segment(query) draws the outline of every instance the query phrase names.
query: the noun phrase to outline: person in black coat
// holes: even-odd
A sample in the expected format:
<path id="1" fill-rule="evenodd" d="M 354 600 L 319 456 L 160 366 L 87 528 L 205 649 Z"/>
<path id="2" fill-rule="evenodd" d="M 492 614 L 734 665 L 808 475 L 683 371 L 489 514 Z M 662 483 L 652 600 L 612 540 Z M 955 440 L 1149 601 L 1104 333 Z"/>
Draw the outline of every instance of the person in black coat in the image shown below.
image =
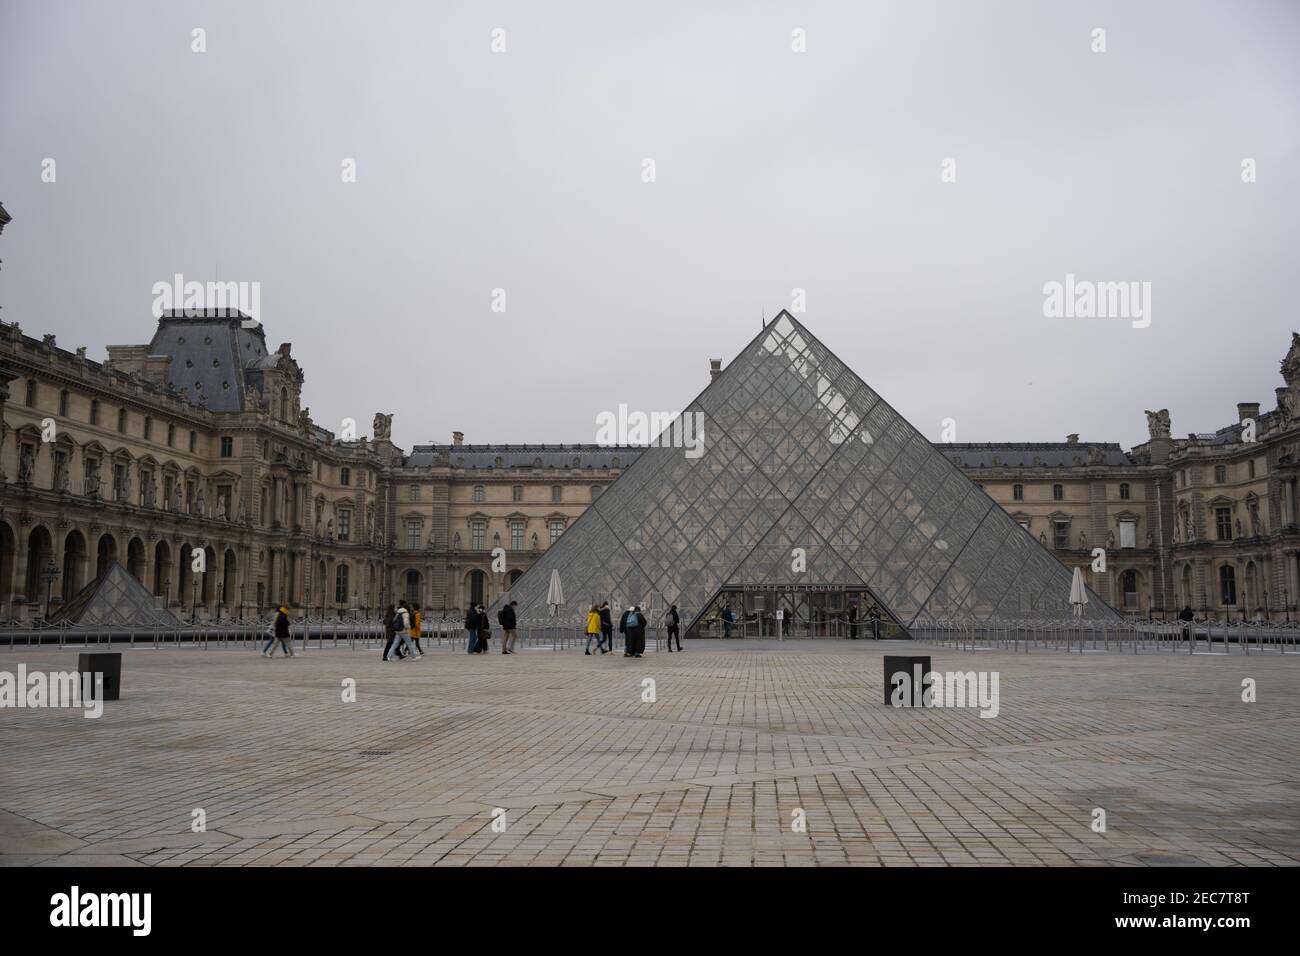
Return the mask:
<path id="1" fill-rule="evenodd" d="M 478 635 L 479 641 L 477 653 L 487 653 L 489 648 L 489 642 L 491 635 L 491 629 L 488 616 L 484 607 L 480 604 L 477 609 L 477 617 L 479 630 Z"/>
<path id="2" fill-rule="evenodd" d="M 640 658 L 644 652 L 645 644 L 646 616 L 640 611 L 639 606 L 634 605 L 625 616 L 624 621 L 627 645 L 632 653 L 624 655 Z"/>
<path id="3" fill-rule="evenodd" d="M 1183 622 L 1183 640 L 1190 640 L 1191 632 L 1190 625 L 1194 620 L 1195 615 L 1189 604 L 1182 609 L 1177 616 L 1179 620 Z"/>
<path id="4" fill-rule="evenodd" d="M 604 601 L 598 609 L 600 621 L 601 637 L 598 647 L 603 654 L 614 650 L 613 637 L 613 625 L 608 601 Z"/>
<path id="5" fill-rule="evenodd" d="M 668 651 L 671 653 L 673 649 L 672 644 L 675 637 L 676 639 L 678 652 L 682 650 L 680 638 L 680 619 L 676 605 L 674 604 L 670 608 L 666 616 L 665 621 L 667 629 L 667 635 Z"/>
<path id="6" fill-rule="evenodd" d="M 395 638 L 394 622 L 395 612 L 395 606 L 389 605 L 382 616 L 382 621 L 384 628 L 385 640 L 385 644 L 382 656 L 382 660 L 387 661 L 390 656 Z"/>
<path id="7" fill-rule="evenodd" d="M 479 630 L 478 611 L 476 607 L 471 605 L 467 611 L 464 626 L 468 633 L 467 646 L 467 653 L 473 654 L 478 652 Z"/>
<path id="8" fill-rule="evenodd" d="M 623 657 L 632 657 L 632 644 L 631 637 L 627 631 L 627 624 L 631 609 L 630 608 L 622 613 L 618 627 L 618 632 L 624 636 L 625 651 Z"/>
<path id="9" fill-rule="evenodd" d="M 848 619 L 849 639 L 858 640 L 858 606 L 856 602 L 852 602 L 848 612 Z"/>

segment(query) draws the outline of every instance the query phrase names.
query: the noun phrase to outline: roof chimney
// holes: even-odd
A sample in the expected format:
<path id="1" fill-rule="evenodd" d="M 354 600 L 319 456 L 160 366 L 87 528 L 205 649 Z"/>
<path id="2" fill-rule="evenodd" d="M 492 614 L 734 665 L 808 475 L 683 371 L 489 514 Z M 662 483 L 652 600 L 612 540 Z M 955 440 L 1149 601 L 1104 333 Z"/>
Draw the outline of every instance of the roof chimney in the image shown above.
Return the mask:
<path id="1" fill-rule="evenodd" d="M 462 446 L 464 442 L 464 434 L 460 431 L 453 431 L 453 446 Z"/>
<path id="2" fill-rule="evenodd" d="M 722 367 L 722 359 L 710 359 L 710 381 L 713 382 L 721 375 Z"/>
<path id="3" fill-rule="evenodd" d="M 1260 407 L 1260 403 L 1251 403 L 1238 403 L 1237 406 L 1239 423 L 1248 418 L 1254 420 L 1258 420 Z"/>
<path id="4" fill-rule="evenodd" d="M 1079 436 L 1076 432 L 1071 434 L 1067 435 L 1067 444 L 1072 445 L 1077 445 L 1079 442 Z"/>

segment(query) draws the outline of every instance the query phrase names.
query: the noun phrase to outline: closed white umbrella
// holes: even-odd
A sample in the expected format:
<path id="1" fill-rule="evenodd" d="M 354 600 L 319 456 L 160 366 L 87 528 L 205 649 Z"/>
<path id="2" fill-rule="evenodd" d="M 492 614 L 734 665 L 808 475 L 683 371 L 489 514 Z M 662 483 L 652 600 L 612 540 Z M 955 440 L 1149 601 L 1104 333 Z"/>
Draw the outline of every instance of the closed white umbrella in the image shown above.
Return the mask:
<path id="1" fill-rule="evenodd" d="M 1082 616 L 1084 606 L 1088 601 L 1087 593 L 1084 584 L 1081 568 L 1074 567 L 1070 595 L 1070 601 L 1075 616 Z"/>
<path id="2" fill-rule="evenodd" d="M 547 602 L 551 607 L 551 613 L 554 617 L 558 612 L 559 607 L 565 604 L 561 581 L 558 569 L 553 569 L 551 573 L 548 592 Z"/>

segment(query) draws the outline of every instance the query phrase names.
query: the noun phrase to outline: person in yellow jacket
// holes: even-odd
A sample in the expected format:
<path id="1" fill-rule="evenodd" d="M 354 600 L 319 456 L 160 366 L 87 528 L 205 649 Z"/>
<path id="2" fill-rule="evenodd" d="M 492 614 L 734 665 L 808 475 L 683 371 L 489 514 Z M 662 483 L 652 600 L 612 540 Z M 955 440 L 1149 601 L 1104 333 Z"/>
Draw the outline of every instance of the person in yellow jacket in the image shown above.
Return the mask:
<path id="1" fill-rule="evenodd" d="M 423 651 L 420 644 L 420 639 L 422 635 L 421 628 L 422 615 L 419 604 L 413 604 L 411 622 L 409 632 L 414 644 L 416 651 L 423 657 Z"/>
<path id="2" fill-rule="evenodd" d="M 593 640 L 599 642 L 601 638 L 601 625 L 599 612 L 596 606 L 592 605 L 587 616 L 585 632 L 587 636 L 587 642 L 585 654 L 591 656 L 591 648 Z"/>

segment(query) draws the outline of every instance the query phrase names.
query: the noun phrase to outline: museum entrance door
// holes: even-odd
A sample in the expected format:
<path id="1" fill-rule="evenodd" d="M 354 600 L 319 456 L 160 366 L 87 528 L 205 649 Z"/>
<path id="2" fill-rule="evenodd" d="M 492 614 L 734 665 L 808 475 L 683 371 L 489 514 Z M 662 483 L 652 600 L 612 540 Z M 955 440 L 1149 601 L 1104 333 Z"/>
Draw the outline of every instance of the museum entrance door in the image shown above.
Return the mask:
<path id="1" fill-rule="evenodd" d="M 874 604 L 881 609 L 880 637 L 907 638 L 907 632 L 864 587 L 780 586 L 778 587 L 724 588 L 687 629 L 685 636 L 695 638 L 764 638 L 771 639 L 848 638 L 853 634 L 855 610 L 857 637 L 872 638 L 869 610 Z M 725 613 L 729 608 L 732 620 L 728 628 Z"/>

